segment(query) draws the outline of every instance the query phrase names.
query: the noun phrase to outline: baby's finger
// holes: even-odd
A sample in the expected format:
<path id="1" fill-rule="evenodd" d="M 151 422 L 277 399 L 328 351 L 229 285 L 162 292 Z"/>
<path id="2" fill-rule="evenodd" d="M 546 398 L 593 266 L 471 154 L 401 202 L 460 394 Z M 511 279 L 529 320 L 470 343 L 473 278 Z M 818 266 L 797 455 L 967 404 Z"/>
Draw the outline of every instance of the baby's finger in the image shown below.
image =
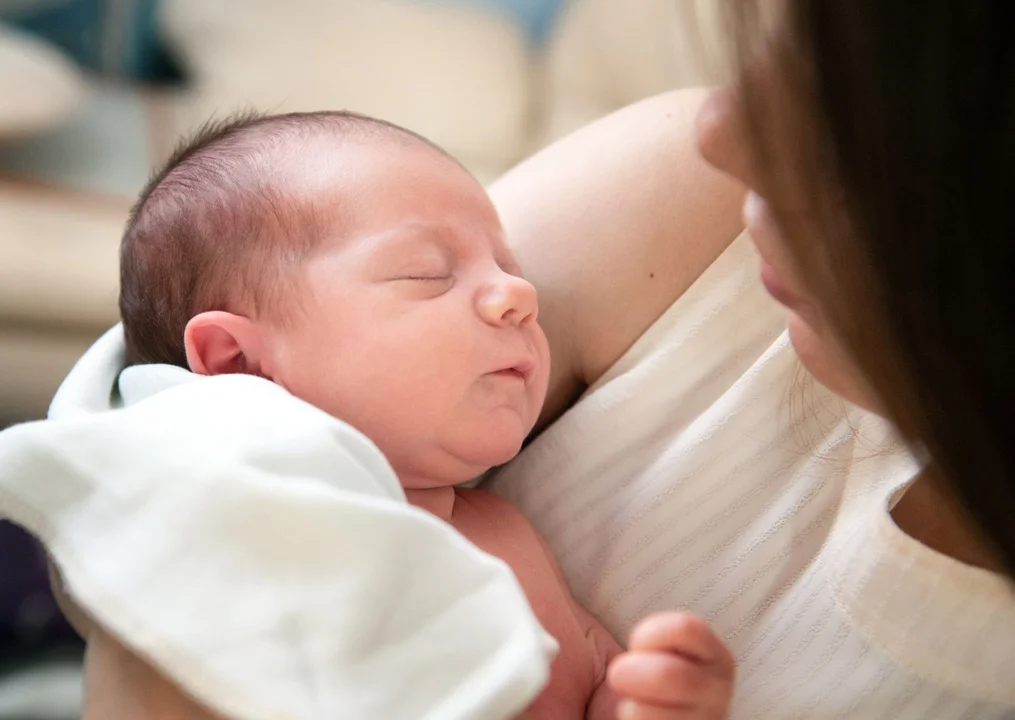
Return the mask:
<path id="1" fill-rule="evenodd" d="M 617 720 L 673 720 L 674 714 L 673 709 L 652 705 L 628 699 L 623 699 L 618 704 L 616 714 Z"/>
<path id="2" fill-rule="evenodd" d="M 730 683 L 706 667 L 675 654 L 659 652 L 628 652 L 617 657 L 609 666 L 607 676 L 610 687 L 621 696 L 644 703 L 673 708 L 691 709 L 700 708 L 723 708 L 728 701 L 731 691 Z"/>
<path id="3" fill-rule="evenodd" d="M 723 720 L 725 716 L 702 712 L 692 709 L 678 709 L 662 707 L 630 700 L 623 700 L 618 704 L 616 716 L 618 720 Z"/>
<path id="4" fill-rule="evenodd" d="M 636 626 L 630 635 L 629 649 L 633 651 L 661 651 L 679 654 L 699 664 L 712 666 L 722 675 L 732 679 L 735 669 L 735 659 L 725 645 L 711 629 L 706 622 L 689 612 L 665 612 L 649 616 Z"/>

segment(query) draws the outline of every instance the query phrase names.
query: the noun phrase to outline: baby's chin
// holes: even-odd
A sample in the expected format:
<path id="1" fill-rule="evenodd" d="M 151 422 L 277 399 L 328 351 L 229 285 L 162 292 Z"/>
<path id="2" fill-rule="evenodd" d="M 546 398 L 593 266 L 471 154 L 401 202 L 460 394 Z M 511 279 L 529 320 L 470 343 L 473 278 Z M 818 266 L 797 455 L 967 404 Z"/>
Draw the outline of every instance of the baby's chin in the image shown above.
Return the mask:
<path id="1" fill-rule="evenodd" d="M 476 434 L 457 444 L 454 453 L 463 464 L 479 471 L 474 474 L 479 475 L 494 467 L 505 464 L 515 458 L 520 451 L 530 428 L 518 423 L 516 427 L 506 427 L 501 423 L 494 424 L 490 423 L 482 434 Z"/>

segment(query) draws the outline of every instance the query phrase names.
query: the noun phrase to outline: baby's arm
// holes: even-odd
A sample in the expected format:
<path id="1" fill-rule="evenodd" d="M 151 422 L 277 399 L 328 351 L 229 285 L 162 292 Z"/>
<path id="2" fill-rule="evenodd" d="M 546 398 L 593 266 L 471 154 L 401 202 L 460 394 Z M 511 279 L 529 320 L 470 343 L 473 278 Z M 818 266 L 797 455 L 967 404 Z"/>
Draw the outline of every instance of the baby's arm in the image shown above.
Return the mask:
<path id="1" fill-rule="evenodd" d="M 572 611 L 582 627 L 586 639 L 592 647 L 596 656 L 597 670 L 596 686 L 586 705 L 585 720 L 614 720 L 618 717 L 617 710 L 620 698 L 607 681 L 607 672 L 613 660 L 623 652 L 623 648 L 605 628 L 571 596 Z M 560 566 L 548 544 L 536 530 L 532 528 L 539 540 L 546 557 L 562 587 L 568 587 Z"/>
<path id="2" fill-rule="evenodd" d="M 618 704 L 620 697 L 607 680 L 607 672 L 613 660 L 623 652 L 623 648 L 602 625 L 576 602 L 576 614 L 586 627 L 586 637 L 595 649 L 601 667 L 598 678 L 599 682 L 588 703 L 585 715 L 586 720 L 615 720 L 618 716 Z"/>
<path id="3" fill-rule="evenodd" d="M 697 718 L 721 720 L 728 716 L 735 674 L 735 660 L 732 654 L 704 621 L 687 612 L 664 612 L 645 618 L 631 633 L 628 651 L 617 657 L 611 664 L 608 674 L 609 685 L 624 698 L 617 707 L 619 720 L 667 720 L 673 718 Z"/>

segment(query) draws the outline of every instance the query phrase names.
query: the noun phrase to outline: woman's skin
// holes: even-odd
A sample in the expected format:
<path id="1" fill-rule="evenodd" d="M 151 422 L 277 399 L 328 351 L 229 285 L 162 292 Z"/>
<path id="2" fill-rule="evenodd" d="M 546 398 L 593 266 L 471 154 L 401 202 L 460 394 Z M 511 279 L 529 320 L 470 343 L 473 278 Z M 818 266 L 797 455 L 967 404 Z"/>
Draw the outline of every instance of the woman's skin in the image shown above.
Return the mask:
<path id="1" fill-rule="evenodd" d="M 575 401 L 699 276 L 740 232 L 744 187 L 754 184 L 735 95 L 719 91 L 707 101 L 695 128 L 695 119 L 708 95 L 702 91 L 680 91 L 646 100 L 601 120 L 536 155 L 498 181 L 490 190 L 511 244 L 528 279 L 540 290 L 541 321 L 550 341 L 553 369 L 548 397 L 538 428 L 545 427 Z M 147 717 L 213 720 L 216 716 L 202 709 L 173 684 L 73 608 L 67 598 L 62 598 L 87 642 L 85 720 Z M 765 278 L 790 309 L 789 327 L 797 352 L 815 377 L 851 401 L 876 411 L 878 405 L 836 344 L 804 286 L 793 276 L 781 241 L 759 192 L 752 199 L 746 212 L 763 257 Z M 928 482 L 918 481 L 895 507 L 892 515 L 902 529 L 928 546 L 969 564 L 994 569 L 998 567 L 964 517 Z M 702 154 L 719 172 L 705 164 Z"/>
<path id="2" fill-rule="evenodd" d="M 682 295 L 743 229 L 739 211 L 744 198 L 742 185 L 709 167 L 696 149 L 695 120 L 707 92 L 701 89 L 668 93 L 627 107 L 563 139 L 515 168 L 489 189 L 511 245 L 527 277 L 539 289 L 540 319 L 550 340 L 553 372 L 540 426 L 545 426 L 573 403 L 582 390 L 599 378 L 664 311 Z"/>
<path id="3" fill-rule="evenodd" d="M 694 121 L 706 92 L 682 91 L 662 95 L 625 108 L 546 149 L 507 174 L 490 189 L 510 242 L 526 275 L 540 291 L 540 319 L 550 341 L 554 369 L 540 427 L 544 427 L 571 405 L 584 388 L 595 381 L 704 271 L 739 234 L 743 186 L 704 164 L 695 145 Z M 87 642 L 84 719 L 214 720 L 217 716 L 203 709 L 176 686 L 79 611 L 65 595 L 60 601 Z"/>
<path id="4" fill-rule="evenodd" d="M 775 299 L 787 307 L 789 332 L 795 349 L 802 362 L 817 380 L 847 400 L 876 413 L 880 404 L 864 380 L 849 361 L 808 289 L 806 281 L 794 272 L 785 241 L 781 237 L 759 181 L 760 174 L 751 165 L 741 106 L 734 90 L 722 89 L 713 92 L 704 103 L 698 119 L 698 142 L 702 156 L 715 167 L 750 188 L 743 210 L 744 220 L 762 259 L 761 277 Z M 1001 572 L 1000 562 L 991 554 L 973 526 L 952 500 L 939 489 L 942 485 L 922 478 L 914 483 L 892 510 L 892 517 L 903 531 L 933 549 L 970 565 Z M 819 242 L 818 229 L 809 235 Z"/>
<path id="5" fill-rule="evenodd" d="M 707 96 L 703 91 L 680 91 L 646 100 L 603 119 L 534 156 L 490 188 L 510 242 L 525 273 L 540 291 L 541 321 L 550 341 L 553 366 L 549 395 L 538 428 L 551 423 L 592 383 L 685 291 L 740 232 L 744 187 L 754 184 L 735 96 L 721 91 L 708 100 L 695 129 L 695 119 Z M 216 716 L 199 707 L 168 680 L 73 608 L 65 596 L 61 602 L 77 619 L 76 625 L 87 642 L 84 719 L 151 718 L 213 720 Z M 793 276 L 778 234 L 758 192 L 746 213 L 757 237 L 765 278 L 791 309 L 789 326 L 797 352 L 815 377 L 851 401 L 876 411 L 878 405 L 836 344 L 804 286 Z M 917 481 L 894 508 L 893 518 L 905 532 L 932 548 L 969 564 L 996 570 L 997 565 L 964 517 L 930 482 Z M 702 155 L 726 176 L 705 164 Z"/>
<path id="6" fill-rule="evenodd" d="M 182 720 L 221 720 L 219 716 L 206 709 L 180 690 L 176 685 L 134 654 L 96 625 L 92 624 L 87 628 L 84 682 L 85 694 L 82 718 L 89 720 L 109 719 Z"/>

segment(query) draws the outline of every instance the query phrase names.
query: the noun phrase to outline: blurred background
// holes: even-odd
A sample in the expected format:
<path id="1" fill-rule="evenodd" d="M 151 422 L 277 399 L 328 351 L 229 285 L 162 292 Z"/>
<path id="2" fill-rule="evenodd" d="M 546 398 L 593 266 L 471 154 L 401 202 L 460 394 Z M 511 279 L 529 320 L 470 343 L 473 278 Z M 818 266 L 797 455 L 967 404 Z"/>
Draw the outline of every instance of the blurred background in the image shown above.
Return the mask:
<path id="1" fill-rule="evenodd" d="M 91 341 L 117 321 L 117 248 L 126 213 L 149 174 L 185 133 L 210 117 L 246 109 L 281 111 L 344 108 L 378 116 L 415 130 L 447 148 L 485 183 L 566 132 L 633 101 L 673 88 L 706 83 L 716 74 L 720 0 L 0 0 L 0 426 L 42 417 L 60 381 Z M 79 718 L 81 644 L 59 614 L 49 592 L 44 554 L 30 538 L 0 521 L 0 718 Z"/>

